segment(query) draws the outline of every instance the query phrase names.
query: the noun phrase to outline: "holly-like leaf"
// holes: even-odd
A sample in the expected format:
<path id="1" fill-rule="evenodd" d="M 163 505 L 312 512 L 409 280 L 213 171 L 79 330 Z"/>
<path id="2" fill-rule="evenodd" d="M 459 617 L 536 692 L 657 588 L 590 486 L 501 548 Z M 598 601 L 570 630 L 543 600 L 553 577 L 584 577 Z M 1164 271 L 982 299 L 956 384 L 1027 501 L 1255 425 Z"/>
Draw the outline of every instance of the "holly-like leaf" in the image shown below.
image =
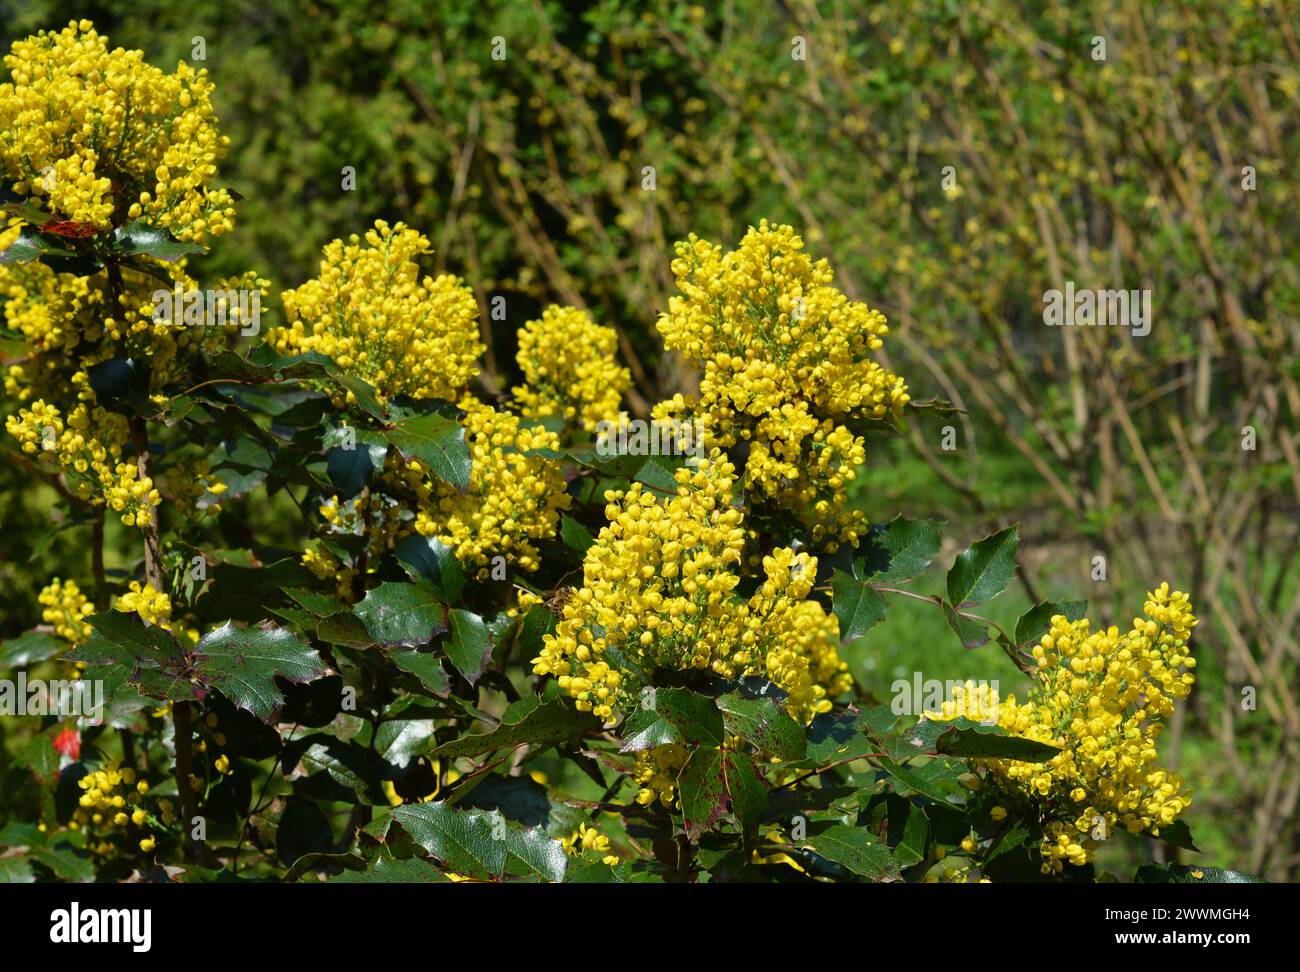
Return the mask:
<path id="1" fill-rule="evenodd" d="M 544 702 L 535 696 L 530 696 L 511 706 L 503 716 L 502 722 L 488 733 L 468 734 L 439 746 L 430 755 L 434 757 L 472 757 L 497 750 L 527 743 L 540 748 L 580 736 L 587 732 L 599 729 L 599 720 L 587 713 L 580 712 L 565 700 L 557 699 Z"/>
<path id="2" fill-rule="evenodd" d="M 793 720 L 779 703 L 770 697 L 748 698 L 732 691 L 717 698 L 716 705 L 721 712 L 726 733 L 743 737 L 761 753 L 778 757 L 784 761 L 801 759 L 805 752 L 805 738 L 803 728 Z"/>
<path id="3" fill-rule="evenodd" d="M 429 412 L 407 418 L 386 432 L 387 439 L 405 458 L 418 460 L 435 476 L 463 492 L 468 488 L 471 468 L 471 458 L 465 439 L 464 429 L 459 423 L 436 412 Z"/>
<path id="4" fill-rule="evenodd" d="M 718 748 L 702 746 L 692 751 L 679 776 L 678 783 L 685 833 L 690 840 L 697 841 L 702 834 L 712 829 L 728 807 L 728 799 L 722 769 L 723 755 Z"/>
<path id="5" fill-rule="evenodd" d="M 1083 600 L 1057 602 L 1053 601 L 1040 603 L 1032 608 L 1018 619 L 1014 631 L 1015 642 L 1018 647 L 1024 647 L 1032 643 L 1037 643 L 1050 628 L 1051 617 L 1062 615 L 1071 621 L 1077 621 L 1086 616 L 1088 602 Z"/>
<path id="6" fill-rule="evenodd" d="M 767 789 L 749 757 L 741 753 L 729 751 L 723 754 L 722 768 L 727 796 L 731 811 L 740 829 L 745 846 L 750 848 L 754 845 L 757 831 L 767 807 Z"/>
<path id="7" fill-rule="evenodd" d="M 384 646 L 398 646 L 417 647 L 430 643 L 436 635 L 447 630 L 446 610 L 436 593 L 422 586 L 401 582 L 385 582 L 369 591 L 353 611 L 375 643 Z"/>
<path id="8" fill-rule="evenodd" d="M 651 714 L 637 717 L 635 724 L 630 717 L 627 728 L 632 734 L 631 739 L 625 734 L 624 752 L 635 751 L 665 742 L 682 742 L 694 745 L 720 746 L 723 738 L 723 722 L 722 715 L 713 699 L 685 689 L 671 688 L 650 688 L 642 691 L 640 713 Z"/>
<path id="9" fill-rule="evenodd" d="M 0 252 L 0 265 L 23 264 L 47 257 L 62 257 L 73 258 L 77 256 L 76 252 L 59 245 L 50 238 L 29 228 L 24 228 L 17 239 Z"/>
<path id="10" fill-rule="evenodd" d="M 245 709 L 264 721 L 270 722 L 284 699 L 274 681 L 277 676 L 292 682 L 305 682 L 323 676 L 325 668 L 317 652 L 285 629 L 269 626 L 239 628 L 227 623 L 202 638 L 192 653 L 201 681 L 219 691 L 238 707 Z"/>
<path id="11" fill-rule="evenodd" d="M 439 696 L 446 696 L 450 689 L 450 678 L 442 666 L 442 660 L 439 655 L 420 651 L 412 648 L 395 650 L 390 653 L 390 658 L 400 669 L 413 675 L 432 693 Z"/>
<path id="12" fill-rule="evenodd" d="M 504 818 L 498 813 L 479 810 L 461 810 L 440 802 L 402 804 L 392 811 L 392 817 L 414 841 L 450 870 L 464 875 L 482 878 L 498 878 L 505 869 L 507 856 Z"/>
<path id="13" fill-rule="evenodd" d="M 987 601 L 1000 594 L 1015 575 L 1015 555 L 1018 544 L 1018 525 L 1013 526 L 978 541 L 957 557 L 947 576 L 948 600 L 952 606 L 958 608 Z"/>
<path id="14" fill-rule="evenodd" d="M 164 228 L 152 226 L 141 220 L 137 220 L 117 229 L 114 235 L 113 250 L 122 255 L 140 254 L 168 262 L 174 261 L 185 255 L 207 252 L 204 247 L 196 243 L 180 241 Z"/>
<path id="15" fill-rule="evenodd" d="M 855 572 L 860 579 L 884 582 L 899 582 L 908 580 L 925 572 L 939 551 L 945 522 L 940 520 L 912 520 L 898 515 L 886 524 L 873 526 L 863 543 L 861 555 L 854 560 Z"/>
<path id="16" fill-rule="evenodd" d="M 866 828 L 842 824 L 836 824 L 814 835 L 809 835 L 804 845 L 825 859 L 841 865 L 856 874 L 877 882 L 892 880 L 899 876 L 899 868 L 887 845 L 878 841 Z"/>
<path id="17" fill-rule="evenodd" d="M 450 547 L 435 538 L 424 537 L 416 532 L 400 538 L 394 545 L 393 551 L 398 561 L 413 580 L 422 581 L 425 585 L 438 592 L 450 603 L 459 599 L 467 580 L 466 574 Z"/>
<path id="18" fill-rule="evenodd" d="M 1025 762 L 1041 762 L 1059 754 L 1059 747 L 1038 741 L 1012 735 L 1000 726 L 973 722 L 963 717 L 948 723 L 932 722 L 934 726 L 947 726 L 938 735 L 933 746 L 937 753 L 968 758 L 990 758 L 1009 759 Z"/>
<path id="19" fill-rule="evenodd" d="M 450 613 L 451 634 L 447 642 L 446 650 L 449 659 L 466 680 L 472 685 L 476 684 L 490 661 L 492 653 L 492 644 L 487 626 L 481 616 L 463 609 L 452 609 Z"/>
<path id="20" fill-rule="evenodd" d="M 874 625 L 884 619 L 887 606 L 884 598 L 864 582 L 841 570 L 835 570 L 832 576 L 832 606 L 839 623 L 841 643 L 846 643 L 864 635 Z"/>

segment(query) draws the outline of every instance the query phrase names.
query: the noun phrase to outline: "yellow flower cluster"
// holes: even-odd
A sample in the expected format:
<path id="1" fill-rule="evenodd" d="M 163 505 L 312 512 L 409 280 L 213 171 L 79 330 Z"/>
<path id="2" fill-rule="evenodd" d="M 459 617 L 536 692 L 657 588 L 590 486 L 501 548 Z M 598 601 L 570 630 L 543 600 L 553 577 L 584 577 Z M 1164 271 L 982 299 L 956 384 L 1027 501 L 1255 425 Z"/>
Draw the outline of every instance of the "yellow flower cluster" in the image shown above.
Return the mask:
<path id="1" fill-rule="evenodd" d="M 558 838 L 566 856 L 577 856 L 585 852 L 593 852 L 601 855 L 602 863 L 613 866 L 619 862 L 618 856 L 610 852 L 610 840 L 595 827 L 580 823 L 578 828 L 571 836 Z"/>
<path id="2" fill-rule="evenodd" d="M 143 527 L 149 522 L 161 498 L 150 477 L 140 478 L 134 461 L 123 461 L 122 451 L 127 435 L 124 417 L 79 403 L 66 419 L 55 406 L 39 400 L 6 419 L 6 430 L 18 440 L 24 452 L 49 457 L 68 475 L 73 493 L 95 505 L 105 504 L 119 514 L 124 524 Z"/>
<path id="3" fill-rule="evenodd" d="M 610 725 L 635 701 L 650 669 L 705 670 L 726 677 L 765 676 L 787 693 L 790 714 L 806 722 L 831 707 L 830 699 L 850 687 L 847 666 L 838 658 L 838 620 L 807 598 L 816 578 L 817 559 L 783 547 L 762 558 L 765 580 L 746 602 L 734 595 L 744 542 L 743 514 L 731 505 L 735 468 L 715 449 L 709 457 L 676 472 L 677 493 L 664 501 L 637 482 L 626 492 L 606 492 L 608 523 L 586 554 L 582 585 L 566 603 L 555 634 L 547 636 L 533 672 L 552 675 L 583 711 L 591 711 Z"/>
<path id="4" fill-rule="evenodd" d="M 56 577 L 38 593 L 38 601 L 43 606 L 42 619 L 54 627 L 55 634 L 77 646 L 89 639 L 92 629 L 84 619 L 95 612 L 93 604 L 81 591 L 72 579 L 65 582 Z"/>
<path id="5" fill-rule="evenodd" d="M 617 419 L 621 396 L 630 384 L 629 371 L 617 363 L 617 334 L 614 329 L 596 324 L 586 311 L 570 307 L 551 306 L 544 309 L 541 319 L 529 321 L 518 332 L 517 361 L 524 376 L 524 384 L 512 390 L 519 408 L 525 419 L 534 420 L 555 416 L 589 431 L 595 431 L 600 421 Z"/>
<path id="6" fill-rule="evenodd" d="M 384 474 L 389 483 L 414 495 L 415 505 L 414 530 L 423 536 L 434 537 L 453 549 L 460 562 L 478 569 L 479 577 L 488 577 L 491 557 L 502 555 L 523 570 L 534 571 L 539 565 L 539 553 L 532 541 L 554 536 L 560 512 L 571 504 L 561 466 L 529 451 L 559 448 L 558 437 L 541 426 L 524 426 L 516 415 L 498 410 L 467 395 L 457 404 L 466 414 L 463 424 L 472 462 L 469 488 L 463 493 L 430 474 L 417 460 L 405 461 L 390 450 Z"/>
<path id="7" fill-rule="evenodd" d="M 803 252 L 804 242 L 790 227 L 763 223 L 747 232 L 736 250 L 724 254 L 721 247 L 692 236 L 677 245 L 672 268 L 682 295 L 673 297 L 658 325 L 666 344 L 703 369 L 698 400 L 679 395 L 655 407 L 655 419 L 669 420 L 694 415 L 703 419 L 707 446 L 727 448 L 748 442 L 743 479 L 747 492 L 788 511 L 831 549 L 841 542 L 856 543 L 866 526 L 862 512 L 847 510 L 847 487 L 865 460 L 864 440 L 847 423 L 897 415 L 909 399 L 904 381 L 871 358 L 888 329 L 882 314 L 848 298 L 832 285 L 833 273 L 825 260 L 813 261 Z"/>
<path id="8" fill-rule="evenodd" d="M 138 581 L 131 581 L 128 593 L 118 596 L 115 606 L 116 610 L 126 613 L 134 612 L 147 623 L 156 625 L 170 631 L 172 606 L 169 596 L 165 593 L 156 590 L 149 584 L 142 584 Z"/>
<path id="9" fill-rule="evenodd" d="M 0 85 L 0 127 L 7 135 L 0 143 L 0 168 L 14 183 L 14 189 L 50 214 L 103 231 L 139 216 L 168 229 L 180 239 L 200 241 L 233 227 L 233 201 L 227 190 L 210 186 L 230 139 L 219 133 L 210 100 L 212 85 L 205 70 L 196 70 L 181 61 L 171 76 L 145 62 L 141 51 L 109 50 L 107 38 L 97 33 L 89 20 L 82 20 L 57 31 L 44 31 L 14 43 L 4 61 L 12 80 Z"/>
<path id="10" fill-rule="evenodd" d="M 393 226 L 381 220 L 361 238 L 331 241 L 325 248 L 318 277 L 282 295 L 289 326 L 275 330 L 269 338 L 280 353 L 320 352 L 373 386 L 382 399 L 403 394 L 415 399 L 432 398 L 455 400 L 478 372 L 477 358 L 484 349 L 478 339 L 477 308 L 472 292 L 456 276 L 421 277 L 416 258 L 432 250 L 425 236 L 399 222 Z"/>
<path id="11" fill-rule="evenodd" d="M 1061 753 L 1042 763 L 992 759 L 982 761 L 995 783 L 1015 797 L 1035 807 L 1046 821 L 1043 849 L 1044 872 L 1061 871 L 1065 862 L 1081 865 L 1090 861 L 1099 842 L 1122 826 L 1132 833 L 1159 833 L 1159 827 L 1171 824 L 1190 803 L 1178 775 L 1155 766 L 1158 738 L 1178 699 L 1185 698 L 1194 682 L 1188 639 L 1196 622 L 1188 596 L 1163 584 L 1146 599 L 1143 618 L 1135 618 L 1131 630 L 1122 633 L 1115 627 L 1092 633 L 1088 620 L 1072 621 L 1059 615 L 1052 618 L 1050 629 L 1033 652 L 1038 668 L 1038 680 L 1025 703 L 1017 704 L 1013 695 L 1000 702 L 995 692 L 956 691 L 933 718 L 994 719 L 1011 734 L 1061 747 Z"/>
<path id="12" fill-rule="evenodd" d="M 137 778 L 135 771 L 129 767 L 95 770 L 82 777 L 77 784 L 83 792 L 69 824 L 70 829 L 83 831 L 87 836 L 89 850 L 104 856 L 112 854 L 116 849 L 110 838 L 132 826 L 138 834 L 142 829 L 145 835 L 139 842 L 140 849 L 146 852 L 152 851 L 155 841 L 148 831 L 153 822 L 152 816 L 144 805 L 144 798 L 150 789 L 147 781 Z M 175 821 L 174 807 L 168 799 L 159 802 L 159 816 L 164 824 L 169 825 Z"/>

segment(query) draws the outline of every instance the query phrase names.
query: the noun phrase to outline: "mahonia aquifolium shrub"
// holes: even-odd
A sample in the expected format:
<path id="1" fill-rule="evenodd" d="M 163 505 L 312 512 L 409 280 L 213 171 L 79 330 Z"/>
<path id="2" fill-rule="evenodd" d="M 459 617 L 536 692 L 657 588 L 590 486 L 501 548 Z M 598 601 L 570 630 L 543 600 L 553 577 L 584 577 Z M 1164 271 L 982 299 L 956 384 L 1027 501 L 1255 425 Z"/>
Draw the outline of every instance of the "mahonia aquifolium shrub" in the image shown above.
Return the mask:
<path id="1" fill-rule="evenodd" d="M 884 617 L 883 603 L 939 556 L 939 526 L 900 518 L 869 525 L 853 490 L 872 436 L 898 430 L 916 410 L 904 381 L 874 359 L 888 330 L 883 315 L 841 294 L 826 259 L 813 259 L 792 227 L 759 222 L 731 252 L 691 236 L 671 261 L 679 289 L 659 321 L 665 345 L 698 372 L 698 394 L 660 402 L 641 418 L 687 420 L 705 430 L 703 448 L 680 455 L 612 455 L 595 433 L 624 414 L 630 378 L 616 327 L 579 307 L 549 307 L 517 328 L 519 384 L 481 381 L 484 327 L 473 290 L 457 277 L 422 272 L 432 246 L 416 228 L 384 222 L 325 247 L 317 276 L 280 293 L 280 320 L 263 334 L 231 292 L 270 293 L 257 271 L 209 285 L 225 295 L 220 324 L 156 315 L 155 292 L 203 289 L 188 260 L 233 227 L 234 195 L 217 180 L 223 148 L 205 75 L 182 64 L 170 75 L 117 48 L 85 21 L 15 43 L 0 92 L 4 224 L 0 242 L 5 347 L 6 451 L 56 491 L 62 515 L 91 530 L 90 549 L 42 588 L 27 632 L 2 646 L 5 663 L 106 693 L 96 712 L 34 712 L 18 762 L 34 783 L 29 819 L 4 828 L 8 871 L 39 879 L 121 878 L 165 863 L 184 879 L 393 880 L 1089 880 L 1141 850 L 1125 834 L 1186 841 L 1184 786 L 1159 766 L 1159 732 L 1192 683 L 1190 599 L 1162 583 L 1128 632 L 1092 630 L 1073 605 L 1038 605 L 1009 634 L 968 609 L 997 595 L 1014 574 L 1015 528 L 978 541 L 953 564 L 941 608 L 967 640 L 975 627 L 1028 674 L 1024 703 L 969 683 L 934 712 L 895 711 L 878 683 L 853 679 L 841 649 Z M 71 780 L 76 806 L 54 797 Z"/>

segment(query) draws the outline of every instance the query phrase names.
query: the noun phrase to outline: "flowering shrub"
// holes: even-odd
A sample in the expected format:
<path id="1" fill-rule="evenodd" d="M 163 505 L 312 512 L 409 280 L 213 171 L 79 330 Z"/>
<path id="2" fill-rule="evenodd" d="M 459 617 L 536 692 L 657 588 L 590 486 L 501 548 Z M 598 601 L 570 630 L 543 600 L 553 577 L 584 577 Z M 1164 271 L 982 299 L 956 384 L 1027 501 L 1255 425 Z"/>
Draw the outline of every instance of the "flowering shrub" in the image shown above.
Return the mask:
<path id="1" fill-rule="evenodd" d="M 279 295 L 284 322 L 263 334 L 240 295 L 270 293 L 257 272 L 219 282 L 200 319 L 159 312 L 158 284 L 184 301 L 200 286 L 187 261 L 232 226 L 233 196 L 214 181 L 222 146 L 202 72 L 162 73 L 80 23 L 15 44 L 0 113 L 14 137 L 1 154 L 6 219 L 0 270 L 7 338 L 23 345 L 5 372 L 7 452 L 58 493 L 61 515 L 91 531 L 87 555 L 47 584 L 30 613 L 34 627 L 0 647 L 0 665 L 95 687 L 100 703 L 84 713 L 42 706 L 18 760 L 37 793 L 27 820 L 3 821 L 4 875 L 19 879 L 124 879 L 140 869 L 194 882 L 240 875 L 289 880 L 1092 881 L 1111 842 L 1146 836 L 1191 847 L 1180 780 L 1158 767 L 1160 730 L 1192 685 L 1190 599 L 1161 584 L 1130 631 L 1092 630 L 1078 602 L 1037 604 L 1009 632 L 971 609 L 996 597 L 1015 576 L 1016 528 L 1003 529 L 954 556 L 943 596 L 909 590 L 941 555 L 941 524 L 898 518 L 870 525 L 847 488 L 868 462 L 867 438 L 895 433 L 923 406 L 876 356 L 888 329 L 883 314 L 845 296 L 791 227 L 760 222 L 730 252 L 692 237 L 679 245 L 671 268 L 680 290 L 659 321 L 665 344 L 698 372 L 698 392 L 650 405 L 642 416 L 693 420 L 705 430 L 704 455 L 631 454 L 597 447 L 596 427 L 621 415 L 631 379 L 615 332 L 578 307 L 550 307 L 517 331 L 521 383 L 506 393 L 479 380 L 483 317 L 473 291 L 457 277 L 423 275 L 429 240 L 400 222 L 326 244 L 318 276 Z M 845 649 L 886 617 L 887 598 L 931 601 L 966 647 L 1004 651 L 1032 684 L 1026 701 L 965 685 L 933 711 L 885 702 L 880 687 L 851 675 Z M 1141 873 L 1177 881 L 1208 873 L 1168 864 Z M 76 805 L 54 798 L 75 785 Z"/>

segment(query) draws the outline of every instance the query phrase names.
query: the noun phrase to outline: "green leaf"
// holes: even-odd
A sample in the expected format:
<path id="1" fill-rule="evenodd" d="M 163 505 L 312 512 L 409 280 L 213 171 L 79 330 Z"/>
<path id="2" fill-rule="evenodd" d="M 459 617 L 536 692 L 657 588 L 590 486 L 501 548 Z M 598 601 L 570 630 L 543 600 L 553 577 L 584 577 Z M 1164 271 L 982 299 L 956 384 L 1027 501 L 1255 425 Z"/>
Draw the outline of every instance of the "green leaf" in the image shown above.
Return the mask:
<path id="1" fill-rule="evenodd" d="M 507 856 L 504 818 L 498 813 L 479 810 L 462 811 L 441 802 L 404 804 L 392 810 L 392 816 L 415 842 L 450 870 L 465 875 L 483 878 L 500 876 L 505 869 Z"/>
<path id="2" fill-rule="evenodd" d="M 488 733 L 463 735 L 438 747 L 431 753 L 430 757 L 471 757 L 526 743 L 541 747 L 581 736 L 585 733 L 599 729 L 599 720 L 587 713 L 580 712 L 564 700 L 556 699 L 544 702 L 535 696 L 529 696 L 512 706 L 503 716 L 503 721 Z"/>
<path id="3" fill-rule="evenodd" d="M 1032 643 L 1037 643 L 1050 628 L 1051 618 L 1057 615 L 1063 615 L 1071 621 L 1077 621 L 1086 616 L 1088 602 L 1083 600 L 1057 602 L 1053 601 L 1040 603 L 1032 608 L 1018 619 L 1015 628 L 1014 636 L 1017 647 L 1024 647 Z"/>
<path id="4" fill-rule="evenodd" d="M 583 555 L 594 542 L 594 537 L 585 525 L 566 515 L 561 517 L 560 532 L 561 538 L 565 545 Z"/>
<path id="5" fill-rule="evenodd" d="M 398 668 L 413 675 L 430 691 L 438 696 L 446 696 L 450 690 L 450 678 L 442 666 L 442 661 L 439 655 L 421 652 L 415 649 L 392 650 L 390 658 Z"/>
<path id="6" fill-rule="evenodd" d="M 75 257 L 79 254 L 75 251 L 56 244 L 48 237 L 25 226 L 18 238 L 0 253 L 0 266 L 28 263 L 47 256 L 66 257 Z"/>
<path id="7" fill-rule="evenodd" d="M 721 746 L 723 738 L 723 718 L 713 699 L 685 689 L 673 688 L 651 688 L 643 690 L 641 697 L 641 708 L 655 713 L 670 724 L 677 735 L 677 740 L 691 745 Z"/>
<path id="8" fill-rule="evenodd" d="M 471 685 L 477 683 L 491 659 L 492 645 L 487 626 L 481 616 L 462 609 L 453 609 L 450 613 L 451 635 L 447 642 L 447 654 L 451 662 Z"/>
<path id="9" fill-rule="evenodd" d="M 1015 570 L 1015 554 L 1018 544 L 1018 525 L 1013 526 L 978 541 L 957 557 L 947 576 L 948 601 L 956 608 L 982 603 L 998 595 L 1013 578 Z"/>
<path id="10" fill-rule="evenodd" d="M 745 847 L 754 847 L 757 831 L 767 807 L 767 789 L 749 757 L 743 754 L 729 751 L 724 754 L 722 767 L 726 791 L 732 813 L 741 831 Z"/>
<path id="11" fill-rule="evenodd" d="M 874 625 L 884 619 L 887 606 L 884 598 L 862 581 L 843 571 L 836 569 L 832 576 L 832 603 L 834 612 L 839 622 L 841 643 L 846 643 L 864 635 Z"/>
<path id="12" fill-rule="evenodd" d="M 69 647 L 66 642 L 50 633 L 31 630 L 0 643 L 0 668 L 17 668 L 36 662 L 46 661 L 57 656 Z"/>
<path id="13" fill-rule="evenodd" d="M 1160 826 L 1159 830 L 1158 839 L 1177 847 L 1196 853 L 1200 853 L 1200 849 L 1195 844 L 1190 829 L 1185 820 L 1176 820 L 1172 823 Z"/>
<path id="14" fill-rule="evenodd" d="M 886 845 L 878 842 L 866 828 L 842 824 L 838 824 L 809 837 L 802 846 L 806 846 L 825 859 L 841 865 L 856 874 L 878 882 L 896 879 L 899 875 L 899 868 Z"/>
<path id="15" fill-rule="evenodd" d="M 360 620 L 375 643 L 384 646 L 398 646 L 417 647 L 428 644 L 440 633 L 447 630 L 447 613 L 437 594 L 422 586 L 403 582 L 385 582 L 368 591 L 362 601 L 353 608 L 353 614 Z"/>
<path id="16" fill-rule="evenodd" d="M 237 628 L 227 623 L 202 638 L 192 651 L 202 682 L 218 690 L 236 705 L 269 723 L 284 700 L 274 681 L 277 676 L 292 682 L 305 682 L 323 676 L 325 669 L 317 652 L 284 629 L 275 627 Z"/>
<path id="17" fill-rule="evenodd" d="M 167 229 L 151 226 L 140 219 L 116 229 L 112 247 L 115 252 L 124 255 L 140 254 L 168 262 L 174 261 L 184 255 L 207 252 L 204 247 L 195 243 L 178 241 Z"/>
<path id="18" fill-rule="evenodd" d="M 65 657 L 70 660 L 84 662 L 90 667 L 84 677 L 117 681 L 120 674 L 143 693 L 159 700 L 181 701 L 195 698 L 193 659 L 186 654 L 172 635 L 157 626 L 148 626 L 134 613 L 106 611 L 87 618 L 93 632 L 87 641 Z"/>
<path id="19" fill-rule="evenodd" d="M 960 614 L 950 604 L 944 603 L 941 606 L 946 621 L 949 627 L 958 637 L 965 649 L 976 649 L 990 641 L 989 629 L 986 625 Z"/>
<path id="20" fill-rule="evenodd" d="M 1139 868 L 1134 879 L 1135 883 L 1158 884 L 1213 884 L 1264 883 L 1257 877 L 1241 872 L 1231 871 L 1213 867 L 1204 867 L 1176 864 L 1147 864 Z"/>
<path id="21" fill-rule="evenodd" d="M 567 864 L 567 856 L 559 841 L 549 836 L 542 827 L 523 827 L 511 821 L 504 824 L 504 839 L 508 855 L 520 867 L 510 867 L 511 872 L 522 870 L 548 881 L 558 883 L 564 880 Z M 498 811 L 490 811 L 500 820 L 506 820 Z M 498 824 L 498 834 L 502 830 Z"/>
<path id="22" fill-rule="evenodd" d="M 433 883 L 450 882 L 449 878 L 427 861 L 417 858 L 398 860 L 386 857 L 379 857 L 363 870 L 350 869 L 331 879 L 330 883 L 351 884 L 382 884 Z"/>
<path id="23" fill-rule="evenodd" d="M 926 720 L 934 725 L 947 726 L 937 737 L 934 748 L 937 753 L 967 758 L 991 758 L 1008 759 L 1025 762 L 1041 762 L 1060 753 L 1060 748 L 1043 742 L 1011 735 L 998 725 L 985 725 L 962 717 L 947 723 Z"/>
<path id="24" fill-rule="evenodd" d="M 463 492 L 468 488 L 471 469 L 471 457 L 465 441 L 464 430 L 459 423 L 436 412 L 408 417 L 386 433 L 389 442 L 399 450 L 405 458 L 418 460 L 435 476 Z"/>
<path id="25" fill-rule="evenodd" d="M 784 761 L 802 759 L 805 753 L 805 738 L 803 728 L 793 720 L 779 703 L 771 697 L 747 698 L 733 691 L 717 698 L 716 706 L 722 712 L 724 728 L 728 735 L 740 735 L 764 754 L 778 757 Z"/>
<path id="26" fill-rule="evenodd" d="M 957 779 L 965 769 L 963 764 L 951 764 L 946 760 L 937 757 L 920 766 L 910 766 L 888 759 L 882 758 L 877 760 L 878 767 L 894 780 L 906 788 L 943 805 L 952 805 L 962 802 L 964 790 Z"/>
<path id="27" fill-rule="evenodd" d="M 873 526 L 863 543 L 862 553 L 854 562 L 855 572 L 861 579 L 883 582 L 899 582 L 908 580 L 925 572 L 939 551 L 945 522 L 940 520 L 912 520 L 899 515 L 885 525 Z"/>
<path id="28" fill-rule="evenodd" d="M 355 496 L 371 483 L 383 467 L 388 446 L 381 434 L 364 429 L 335 427 L 328 431 L 323 441 L 326 452 L 326 473 L 330 482 L 337 490 L 341 500 L 347 500 Z"/>
<path id="29" fill-rule="evenodd" d="M 394 554 L 399 562 L 413 580 L 422 581 L 445 598 L 448 604 L 459 599 L 467 580 L 466 574 L 450 547 L 435 538 L 424 537 L 416 532 L 400 538 L 394 545 Z"/>
<path id="30" fill-rule="evenodd" d="M 722 752 L 717 748 L 701 746 L 693 750 L 681 772 L 678 781 L 685 833 L 690 840 L 697 841 L 702 834 L 713 829 L 719 819 L 726 810 L 728 802 L 722 769 Z"/>

